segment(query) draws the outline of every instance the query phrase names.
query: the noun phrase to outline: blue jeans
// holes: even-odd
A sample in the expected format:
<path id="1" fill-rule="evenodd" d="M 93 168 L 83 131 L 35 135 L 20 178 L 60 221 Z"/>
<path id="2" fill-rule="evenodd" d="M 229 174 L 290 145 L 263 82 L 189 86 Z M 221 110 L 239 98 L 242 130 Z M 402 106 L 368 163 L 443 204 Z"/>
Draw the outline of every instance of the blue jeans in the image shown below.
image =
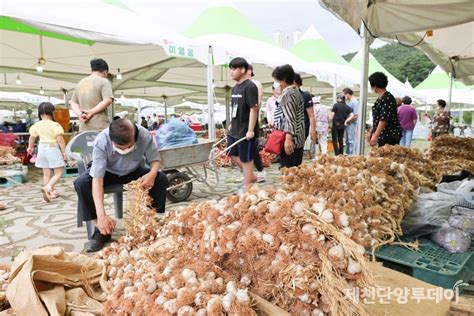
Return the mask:
<path id="1" fill-rule="evenodd" d="M 346 128 L 346 146 L 347 144 L 346 153 L 348 155 L 354 155 L 355 153 L 355 144 L 356 134 L 357 124 L 351 123 Z"/>
<path id="2" fill-rule="evenodd" d="M 411 144 L 413 134 L 413 130 L 402 130 L 402 137 L 400 141 L 400 146 L 408 148 L 412 145 Z"/>

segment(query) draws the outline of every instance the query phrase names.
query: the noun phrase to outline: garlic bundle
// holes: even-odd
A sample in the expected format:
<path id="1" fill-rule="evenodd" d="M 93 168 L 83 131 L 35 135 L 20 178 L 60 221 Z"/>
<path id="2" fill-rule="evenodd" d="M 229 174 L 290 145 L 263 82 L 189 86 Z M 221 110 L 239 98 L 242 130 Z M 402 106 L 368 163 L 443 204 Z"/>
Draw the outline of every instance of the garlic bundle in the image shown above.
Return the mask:
<path id="1" fill-rule="evenodd" d="M 0 146 L 0 165 L 10 165 L 18 163 L 21 163 L 21 159 L 15 156 L 16 153 L 14 147 Z"/>
<path id="2" fill-rule="evenodd" d="M 10 274 L 10 268 L 6 265 L 4 265 L 0 264 L 0 310 L 6 310 L 9 306 L 8 300 L 7 300 L 6 296 L 6 292 L 8 285 L 8 281 Z"/>
<path id="3" fill-rule="evenodd" d="M 261 190 L 254 186 L 248 193 L 226 198 L 217 203 L 208 202 L 191 205 L 180 212 L 172 214 L 165 226 L 170 235 L 184 237 L 183 243 L 191 247 L 193 253 L 199 253 L 202 260 L 214 263 L 236 280 L 226 284 L 227 293 L 222 302 L 224 313 L 230 300 L 236 299 L 246 303 L 245 287 L 293 314 L 311 314 L 314 310 L 341 315 L 364 314 L 363 306 L 356 306 L 344 299 L 344 289 L 353 286 L 365 286 L 371 283 L 371 276 L 366 268 L 363 248 L 356 244 L 330 222 L 342 220 L 343 225 L 349 220 L 348 216 L 326 209 L 322 200 L 299 192 L 287 192 L 283 190 Z M 313 204 L 323 204 L 322 216 L 317 216 L 311 211 Z M 239 285 L 243 289 L 239 292 L 235 290 Z"/>
<path id="4" fill-rule="evenodd" d="M 310 211 L 317 215 L 323 220 L 339 228 L 348 237 L 365 247 L 377 247 L 401 232 L 400 223 L 408 207 L 412 202 L 416 185 L 414 173 L 403 165 L 385 158 L 373 157 L 339 157 L 319 156 L 312 165 L 307 165 L 283 170 L 283 180 L 286 190 L 297 192 L 302 191 L 312 196 Z"/>

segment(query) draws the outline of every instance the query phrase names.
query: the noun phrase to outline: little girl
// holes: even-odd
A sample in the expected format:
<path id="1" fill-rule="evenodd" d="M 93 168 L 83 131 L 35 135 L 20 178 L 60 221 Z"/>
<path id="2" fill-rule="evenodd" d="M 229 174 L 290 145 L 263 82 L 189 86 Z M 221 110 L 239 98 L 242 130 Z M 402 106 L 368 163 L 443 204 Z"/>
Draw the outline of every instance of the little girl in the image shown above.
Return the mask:
<path id="1" fill-rule="evenodd" d="M 40 121 L 34 124 L 29 130 L 30 134 L 29 143 L 27 154 L 32 155 L 36 138 L 39 137 L 38 151 L 35 166 L 43 169 L 43 177 L 44 185 L 41 190 L 45 201 L 49 202 L 59 196 L 54 187 L 61 178 L 67 157 L 65 153 L 65 142 L 63 137 L 64 131 L 60 124 L 55 122 L 54 115 L 55 108 L 50 102 L 42 102 L 38 108 L 38 116 Z M 51 169 L 54 169 L 54 175 L 52 175 Z"/>

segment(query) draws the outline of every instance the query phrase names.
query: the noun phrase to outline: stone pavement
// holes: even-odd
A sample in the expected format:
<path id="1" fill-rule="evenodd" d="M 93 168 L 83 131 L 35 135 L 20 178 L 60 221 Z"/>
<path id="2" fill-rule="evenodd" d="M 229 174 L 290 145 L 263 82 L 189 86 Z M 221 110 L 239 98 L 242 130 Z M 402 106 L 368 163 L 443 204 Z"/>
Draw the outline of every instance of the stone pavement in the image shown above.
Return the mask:
<path id="1" fill-rule="evenodd" d="M 24 249 L 30 250 L 46 246 L 62 246 L 67 251 L 82 252 L 87 241 L 85 226 L 76 228 L 77 197 L 73 187 L 74 177 L 62 178 L 57 188 L 61 196 L 50 203 L 44 202 L 40 190 L 42 186 L 42 170 L 30 166 L 27 178 L 27 182 L 21 185 L 5 188 L 0 188 L 0 203 L 7 205 L 7 209 L 0 212 L 0 263 L 10 264 L 16 255 Z M 242 179 L 237 169 L 229 168 L 220 168 L 220 184 L 215 188 L 210 188 L 200 183 L 195 182 L 193 192 L 188 201 L 177 203 L 167 202 L 167 211 L 172 211 L 178 207 L 186 205 L 192 202 L 213 199 L 218 199 L 236 193 Z M 267 180 L 265 185 L 273 185 L 279 174 L 276 164 L 267 169 Z M 114 212 L 112 195 L 106 195 L 105 205 L 108 213 L 113 216 Z M 123 220 L 118 220 L 118 228 L 113 237 L 115 239 L 124 234 L 123 225 Z M 124 213 L 126 212 L 127 194 L 124 193 Z"/>

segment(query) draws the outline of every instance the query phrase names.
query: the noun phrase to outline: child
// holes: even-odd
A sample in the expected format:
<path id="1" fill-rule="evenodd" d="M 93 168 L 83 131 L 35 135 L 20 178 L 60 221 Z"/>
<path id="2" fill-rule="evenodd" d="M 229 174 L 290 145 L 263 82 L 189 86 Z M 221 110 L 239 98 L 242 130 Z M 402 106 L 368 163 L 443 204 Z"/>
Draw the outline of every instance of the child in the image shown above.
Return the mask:
<path id="1" fill-rule="evenodd" d="M 29 155 L 32 155 L 36 138 L 39 137 L 38 151 L 35 166 L 43 169 L 43 177 L 44 185 L 41 190 L 45 201 L 49 202 L 59 196 L 54 187 L 61 178 L 67 157 L 65 153 L 65 142 L 63 137 L 64 131 L 60 124 L 55 122 L 54 115 L 55 108 L 50 102 L 42 102 L 38 108 L 38 117 L 41 119 L 30 128 L 29 146 L 27 151 Z M 54 170 L 54 175 L 52 176 L 51 168 Z"/>

